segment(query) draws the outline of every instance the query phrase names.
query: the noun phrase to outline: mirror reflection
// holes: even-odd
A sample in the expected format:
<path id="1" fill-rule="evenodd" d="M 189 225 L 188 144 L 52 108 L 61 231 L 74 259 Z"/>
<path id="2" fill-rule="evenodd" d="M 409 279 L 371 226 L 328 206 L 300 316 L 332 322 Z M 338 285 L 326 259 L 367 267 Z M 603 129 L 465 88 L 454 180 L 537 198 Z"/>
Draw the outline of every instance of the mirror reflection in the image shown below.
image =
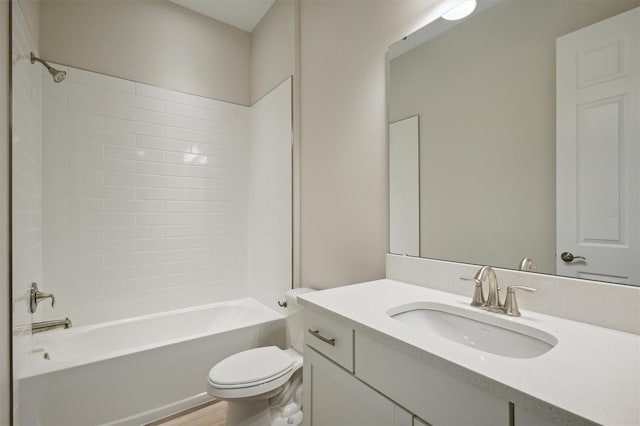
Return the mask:
<path id="1" fill-rule="evenodd" d="M 466 19 L 451 22 L 439 19 L 392 46 L 389 51 L 390 193 L 390 251 L 394 253 L 524 270 L 618 283 L 640 285 L 638 207 L 638 180 L 639 2 L 634 0 L 510 0 L 479 2 L 476 11 Z M 400 132 L 414 121 L 416 130 Z"/>

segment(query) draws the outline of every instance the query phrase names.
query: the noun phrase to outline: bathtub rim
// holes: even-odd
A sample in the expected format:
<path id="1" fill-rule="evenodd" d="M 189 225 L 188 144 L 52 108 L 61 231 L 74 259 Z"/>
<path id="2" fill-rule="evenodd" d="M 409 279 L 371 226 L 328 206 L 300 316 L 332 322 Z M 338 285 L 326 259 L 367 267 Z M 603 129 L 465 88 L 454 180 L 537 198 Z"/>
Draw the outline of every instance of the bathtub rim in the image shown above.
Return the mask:
<path id="1" fill-rule="evenodd" d="M 247 328 L 284 320 L 286 316 L 281 313 L 250 297 L 219 302 L 157 313 L 141 315 L 141 316 L 87 325 L 74 328 L 55 330 L 48 332 L 34 341 L 34 348 L 28 362 L 18 380 L 26 379 L 105 361 L 111 359 L 148 351 L 161 347 L 174 345 L 219 334 L 227 333 Z M 98 329 L 176 314 L 185 313 L 225 306 L 238 306 L 247 305 L 259 306 L 267 314 L 263 320 L 250 322 L 241 326 L 218 331 L 214 333 L 209 332 L 190 334 L 178 338 L 163 340 L 162 341 L 92 356 L 57 362 L 53 358 L 53 362 L 42 360 L 35 362 L 34 358 L 47 352 L 46 347 L 47 343 L 42 340 L 58 336 L 71 336 L 85 333 Z"/>

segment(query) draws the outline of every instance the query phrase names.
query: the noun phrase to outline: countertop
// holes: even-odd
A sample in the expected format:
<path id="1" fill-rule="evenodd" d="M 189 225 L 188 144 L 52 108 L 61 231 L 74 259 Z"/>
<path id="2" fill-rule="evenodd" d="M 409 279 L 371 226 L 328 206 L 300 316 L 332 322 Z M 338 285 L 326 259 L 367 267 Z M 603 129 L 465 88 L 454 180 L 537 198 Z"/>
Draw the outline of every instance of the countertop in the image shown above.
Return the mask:
<path id="1" fill-rule="evenodd" d="M 445 368 L 502 398 L 535 412 L 542 413 L 561 423 L 579 424 L 587 421 L 608 425 L 640 425 L 640 336 L 524 310 L 519 318 L 486 312 L 469 306 L 472 290 L 467 297 L 391 280 L 384 279 L 300 295 L 298 299 L 300 304 L 328 315 L 351 321 L 356 329 L 391 342 L 400 349 L 429 354 L 439 361 L 438 368 Z M 525 359 L 511 358 L 481 351 L 449 340 L 434 334 L 411 328 L 387 315 L 387 311 L 398 306 L 417 302 L 426 302 L 446 304 L 484 314 L 489 321 L 496 316 L 549 333 L 559 341 L 555 347 L 538 357 Z"/>

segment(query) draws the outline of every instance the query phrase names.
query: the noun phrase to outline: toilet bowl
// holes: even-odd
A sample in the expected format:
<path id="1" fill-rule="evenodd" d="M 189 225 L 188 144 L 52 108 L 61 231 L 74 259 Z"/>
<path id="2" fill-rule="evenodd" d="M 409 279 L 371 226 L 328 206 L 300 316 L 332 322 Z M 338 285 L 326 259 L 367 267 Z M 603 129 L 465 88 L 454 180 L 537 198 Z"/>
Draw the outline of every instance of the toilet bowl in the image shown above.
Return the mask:
<path id="1" fill-rule="evenodd" d="M 224 359 L 211 368 L 207 382 L 207 392 L 215 398 L 227 401 L 227 426 L 286 426 L 297 426 L 302 424 L 302 374 L 303 358 L 302 354 L 303 342 L 301 307 L 297 304 L 297 295 L 314 290 L 308 289 L 294 289 L 286 293 L 287 324 L 289 342 L 292 348 L 282 349 L 275 346 L 261 347 L 240 352 Z"/>

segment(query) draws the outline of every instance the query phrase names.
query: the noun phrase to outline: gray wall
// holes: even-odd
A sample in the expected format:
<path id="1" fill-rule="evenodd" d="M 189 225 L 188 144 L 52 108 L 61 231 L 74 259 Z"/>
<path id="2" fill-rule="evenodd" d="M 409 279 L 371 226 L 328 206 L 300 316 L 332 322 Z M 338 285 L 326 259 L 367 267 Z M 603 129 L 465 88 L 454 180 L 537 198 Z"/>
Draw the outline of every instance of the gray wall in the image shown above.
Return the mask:
<path id="1" fill-rule="evenodd" d="M 276 0 L 272 7 L 257 25 L 251 35 L 251 99 L 252 105 L 277 85 L 288 77 L 293 75 L 293 250 L 295 254 L 293 258 L 293 279 L 296 286 L 300 286 L 300 208 L 300 181 L 299 177 L 300 155 L 300 63 L 299 34 L 300 30 L 299 17 L 300 4 L 298 0 Z"/>
<path id="2" fill-rule="evenodd" d="M 19 3 L 25 19 L 28 28 L 33 38 L 35 43 L 39 45 L 40 24 L 41 4 L 41 0 L 17 0 Z"/>
<path id="3" fill-rule="evenodd" d="M 495 6 L 392 61 L 390 69 L 390 120 L 394 121 L 416 114 L 420 115 L 421 147 L 421 256 L 426 257 L 515 268 L 524 256 L 533 257 L 541 272 L 555 272 L 555 43 L 558 37 L 640 5 L 640 1 L 593 0 L 584 2 L 569 1 L 555 2 L 508 2 Z"/>
<path id="4" fill-rule="evenodd" d="M 154 1 L 132 0 L 88 1 L 61 0 L 57 1 L 44 1 L 41 6 L 40 49 L 43 57 L 54 62 L 185 92 L 246 105 L 250 104 L 250 37 L 249 33 L 194 12 L 165 0 Z"/>
<path id="5" fill-rule="evenodd" d="M 386 69 L 387 47 L 439 15 L 432 11 L 438 0 L 404 1 L 372 0 L 329 1 L 305 0 L 301 4 L 301 138 L 301 283 L 306 286 L 326 288 L 385 277 L 385 255 L 388 246 L 387 181 Z"/>
<path id="6" fill-rule="evenodd" d="M 251 104 L 253 104 L 288 77 L 294 74 L 296 57 L 295 56 L 296 18 L 297 6 L 295 0 L 277 0 L 257 25 L 251 35 Z"/>
<path id="7" fill-rule="evenodd" d="M 11 408 L 10 401 L 10 391 L 11 387 L 10 374 L 11 370 L 10 357 L 10 344 L 11 340 L 10 327 L 10 262 L 9 254 L 10 248 L 9 230 L 10 220 L 10 155 L 9 118 L 10 96 L 9 79 L 11 63 L 9 54 L 11 37 L 10 30 L 10 2 L 6 0 L 0 0 L 0 68 L 0 425 L 9 425 Z"/>
<path id="8" fill-rule="evenodd" d="M 10 218 L 11 214 L 10 204 L 11 196 L 11 148 L 10 121 L 11 95 L 10 78 L 12 64 L 10 54 L 12 38 L 11 31 L 11 0 L 0 0 L 0 67 L 0 296 L 0 351 L 0 425 L 10 425 L 11 411 L 10 397 L 12 385 L 11 380 L 11 299 L 10 295 L 11 273 L 11 242 L 10 238 L 11 228 Z M 21 0 L 20 2 L 28 27 L 34 37 L 38 35 L 40 7 L 39 1 Z"/>

